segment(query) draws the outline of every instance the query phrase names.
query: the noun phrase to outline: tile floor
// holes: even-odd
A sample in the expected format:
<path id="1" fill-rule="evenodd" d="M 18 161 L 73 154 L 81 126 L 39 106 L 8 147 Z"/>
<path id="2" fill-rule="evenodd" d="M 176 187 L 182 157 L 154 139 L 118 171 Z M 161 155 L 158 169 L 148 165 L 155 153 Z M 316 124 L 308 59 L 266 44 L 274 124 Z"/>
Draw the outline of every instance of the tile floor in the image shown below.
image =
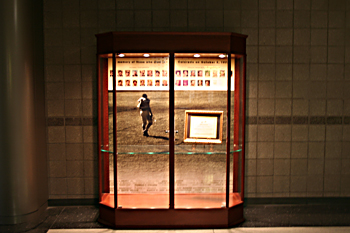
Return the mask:
<path id="1" fill-rule="evenodd" d="M 244 210 L 244 214 L 246 221 L 235 228 L 229 229 L 189 230 L 152 230 L 144 231 L 112 230 L 97 222 L 99 211 L 97 206 L 57 206 L 48 208 L 45 216 L 42 217 L 42 221 L 37 225 L 0 225 L 0 233 L 15 233 L 19 232 L 38 233 L 76 233 L 85 232 L 90 233 L 94 232 L 101 233 L 119 232 L 117 233 L 130 232 L 175 232 L 201 232 L 222 233 L 231 232 L 235 233 L 256 232 L 279 232 L 283 233 L 296 232 L 318 232 L 322 233 L 329 232 L 341 233 L 345 232 L 350 233 L 350 204 L 332 204 L 282 205 L 247 205 Z"/>
<path id="2" fill-rule="evenodd" d="M 47 232 L 50 233 L 114 233 L 112 232 L 121 233 L 168 233 L 166 232 L 173 233 L 179 233 L 177 232 L 186 233 L 297 233 L 295 232 L 302 233 L 350 233 L 350 227 L 272 227 L 265 227 L 263 228 L 245 228 L 223 229 L 219 229 L 197 230 L 122 230 L 100 229 L 52 229 Z"/>

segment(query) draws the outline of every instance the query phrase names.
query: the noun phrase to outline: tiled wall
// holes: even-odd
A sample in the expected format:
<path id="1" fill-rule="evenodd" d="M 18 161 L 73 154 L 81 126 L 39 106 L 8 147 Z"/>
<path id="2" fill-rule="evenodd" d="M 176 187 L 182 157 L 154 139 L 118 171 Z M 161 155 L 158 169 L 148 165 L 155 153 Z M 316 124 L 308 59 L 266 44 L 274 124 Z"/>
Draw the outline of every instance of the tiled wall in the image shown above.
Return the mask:
<path id="1" fill-rule="evenodd" d="M 49 174 L 49 187 L 50 199 L 63 198 L 92 198 L 97 196 L 96 93 L 96 42 L 94 34 L 109 31 L 226 31 L 247 34 L 247 99 L 247 150 L 246 187 L 247 197 L 305 197 L 350 196 L 350 13 L 350 1 L 344 0 L 44 0 L 45 63 Z"/>

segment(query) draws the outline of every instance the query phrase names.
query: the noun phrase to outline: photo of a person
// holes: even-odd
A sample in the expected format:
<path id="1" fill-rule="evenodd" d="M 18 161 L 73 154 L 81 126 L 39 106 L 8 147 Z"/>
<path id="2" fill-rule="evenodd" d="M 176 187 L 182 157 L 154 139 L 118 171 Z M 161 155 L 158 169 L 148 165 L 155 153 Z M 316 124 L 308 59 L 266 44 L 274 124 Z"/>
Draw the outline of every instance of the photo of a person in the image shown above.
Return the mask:
<path id="1" fill-rule="evenodd" d="M 118 77 L 122 77 L 123 75 L 123 71 L 122 70 L 118 70 Z"/>
<path id="2" fill-rule="evenodd" d="M 183 80 L 183 86 L 188 86 L 188 80 Z"/>
<path id="3" fill-rule="evenodd" d="M 213 77 L 218 77 L 217 70 L 213 70 Z"/>
<path id="4" fill-rule="evenodd" d="M 137 86 L 137 80 L 133 80 L 133 86 Z"/>
<path id="5" fill-rule="evenodd" d="M 155 86 L 160 86 L 160 80 L 155 80 Z"/>
<path id="6" fill-rule="evenodd" d="M 147 86 L 153 86 L 153 80 L 149 80 L 151 79 L 147 80 Z"/>
<path id="7" fill-rule="evenodd" d="M 130 70 L 125 70 L 125 75 L 126 77 L 130 77 Z"/>
<path id="8" fill-rule="evenodd" d="M 176 80 L 175 83 L 176 86 L 181 86 L 181 80 Z"/>
<path id="9" fill-rule="evenodd" d="M 145 81 L 146 80 L 142 79 L 140 81 L 140 86 L 145 86 Z"/>
<path id="10" fill-rule="evenodd" d="M 147 77 L 153 77 L 153 70 L 147 70 Z"/>
<path id="11" fill-rule="evenodd" d="M 113 70 L 110 70 L 110 77 L 113 77 Z"/>
<path id="12" fill-rule="evenodd" d="M 176 70 L 175 73 L 176 77 L 181 77 L 181 71 L 180 70 Z"/>
<path id="13" fill-rule="evenodd" d="M 160 71 L 158 70 L 155 71 L 155 76 L 158 77 L 160 77 Z"/>
<path id="14" fill-rule="evenodd" d="M 197 84 L 198 82 L 198 86 L 203 86 L 203 81 L 202 80 L 198 80 Z"/>
<path id="15" fill-rule="evenodd" d="M 125 82 L 125 86 L 130 86 L 130 80 L 126 80 Z"/>
<path id="16" fill-rule="evenodd" d="M 190 75 L 190 77 L 196 77 L 196 71 L 195 70 L 191 70 Z"/>
<path id="17" fill-rule="evenodd" d="M 202 70 L 198 70 L 197 74 L 199 74 L 196 76 L 200 77 L 203 77 L 203 71 Z"/>
<path id="18" fill-rule="evenodd" d="M 183 77 L 188 77 L 188 70 L 183 70 Z"/>
<path id="19" fill-rule="evenodd" d="M 137 70 L 133 70 L 132 75 L 132 77 L 138 77 Z"/>
<path id="20" fill-rule="evenodd" d="M 140 77 L 145 77 L 145 70 L 140 70 Z"/>
<path id="21" fill-rule="evenodd" d="M 210 80 L 205 80 L 205 86 L 210 86 Z"/>
<path id="22" fill-rule="evenodd" d="M 162 77 L 167 77 L 167 70 L 162 70 Z"/>
<path id="23" fill-rule="evenodd" d="M 225 77 L 225 70 L 220 70 L 220 77 Z"/>
<path id="24" fill-rule="evenodd" d="M 168 86 L 167 80 L 162 80 L 162 86 Z"/>
<path id="25" fill-rule="evenodd" d="M 150 106 L 150 101 L 147 96 L 147 94 L 143 94 L 141 98 L 138 99 L 138 104 L 137 106 L 140 111 L 141 120 L 142 122 L 143 136 L 149 136 L 148 131 L 153 122 L 153 118 L 152 120 L 153 115 Z"/>
<path id="26" fill-rule="evenodd" d="M 210 70 L 205 70 L 205 77 L 210 77 Z"/>
<path id="27" fill-rule="evenodd" d="M 196 85 L 196 81 L 195 80 L 191 80 L 191 86 L 195 86 Z"/>
<path id="28" fill-rule="evenodd" d="M 118 80 L 118 86 L 123 86 L 123 81 L 122 80 Z"/>

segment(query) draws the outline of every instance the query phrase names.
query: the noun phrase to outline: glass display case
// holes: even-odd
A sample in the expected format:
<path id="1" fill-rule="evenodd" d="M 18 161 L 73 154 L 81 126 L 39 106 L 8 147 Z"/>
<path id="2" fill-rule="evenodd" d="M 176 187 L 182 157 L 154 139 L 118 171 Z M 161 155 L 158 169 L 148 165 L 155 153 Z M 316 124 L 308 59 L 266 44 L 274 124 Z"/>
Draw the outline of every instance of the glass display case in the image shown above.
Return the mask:
<path id="1" fill-rule="evenodd" d="M 205 228 L 233 226 L 243 221 L 244 180 L 245 96 L 246 36 L 234 33 L 176 33 L 154 32 L 111 32 L 97 35 L 98 93 L 99 191 L 100 222 L 115 228 Z"/>

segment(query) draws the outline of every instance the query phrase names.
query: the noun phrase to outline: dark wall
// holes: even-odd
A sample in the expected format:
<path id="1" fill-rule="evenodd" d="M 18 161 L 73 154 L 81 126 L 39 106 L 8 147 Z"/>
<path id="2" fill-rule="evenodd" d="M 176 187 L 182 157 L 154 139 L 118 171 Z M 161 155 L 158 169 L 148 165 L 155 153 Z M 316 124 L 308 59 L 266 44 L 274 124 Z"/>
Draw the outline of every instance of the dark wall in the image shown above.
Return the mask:
<path id="1" fill-rule="evenodd" d="M 350 196 L 350 190 L 350 94 L 350 2 L 345 0 L 162 0 L 44 0 L 45 67 L 49 173 L 49 199 L 97 198 L 97 180 L 96 95 L 96 41 L 93 34 L 110 31 L 226 31 L 247 34 L 247 116 L 246 189 L 247 197 L 303 197 Z"/>

